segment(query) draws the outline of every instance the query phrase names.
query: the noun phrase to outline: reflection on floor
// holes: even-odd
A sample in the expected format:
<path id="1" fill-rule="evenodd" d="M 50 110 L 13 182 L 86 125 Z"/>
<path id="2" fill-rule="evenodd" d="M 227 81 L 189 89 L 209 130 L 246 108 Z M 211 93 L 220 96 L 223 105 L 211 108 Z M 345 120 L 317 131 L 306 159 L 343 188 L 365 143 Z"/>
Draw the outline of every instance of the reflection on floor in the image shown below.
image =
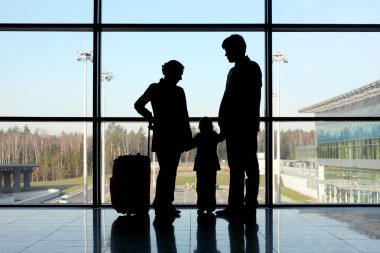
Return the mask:
<path id="1" fill-rule="evenodd" d="M 171 220 L 156 220 L 153 210 L 144 218 L 121 216 L 109 207 L 92 209 L 72 208 L 0 208 L 0 253 L 20 252 L 27 253 L 33 252 L 37 253 L 96 253 L 126 253 L 151 253 L 155 252 L 164 253 L 179 252 L 204 253 L 229 252 L 233 253 L 268 252 L 321 252 L 325 253 L 380 252 L 380 210 L 376 208 L 331 208 L 286 208 L 274 209 L 258 208 L 256 223 L 247 224 L 237 221 L 230 221 L 205 215 L 199 216 L 196 209 L 188 208 L 181 209 L 181 217 Z"/>

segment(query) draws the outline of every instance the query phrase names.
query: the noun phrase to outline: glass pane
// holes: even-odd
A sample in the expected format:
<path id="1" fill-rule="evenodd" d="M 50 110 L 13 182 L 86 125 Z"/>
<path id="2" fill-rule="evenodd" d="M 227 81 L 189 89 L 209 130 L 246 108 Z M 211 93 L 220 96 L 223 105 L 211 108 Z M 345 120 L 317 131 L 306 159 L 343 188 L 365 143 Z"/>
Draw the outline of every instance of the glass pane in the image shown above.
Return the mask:
<path id="1" fill-rule="evenodd" d="M 259 189 L 258 200 L 259 204 L 265 204 L 266 202 L 265 196 L 266 194 L 266 162 L 265 155 L 266 155 L 265 151 L 266 147 L 265 136 L 266 132 L 264 123 L 261 123 L 260 126 L 260 131 L 259 131 L 257 136 L 258 146 L 257 156 L 259 165 L 260 174 Z"/>
<path id="2" fill-rule="evenodd" d="M 72 0 L 59 1 L 41 0 L 32 1 L 26 0 L 14 0 L 10 1 L 0 1 L 0 23 L 89 23 L 93 21 L 93 5 L 94 1 L 90 0 L 80 0 L 82 1 Z"/>
<path id="3" fill-rule="evenodd" d="M 378 106 L 380 81 L 378 71 L 378 61 L 380 53 L 377 49 L 380 42 L 380 34 L 376 33 L 275 33 L 273 37 L 273 59 L 277 59 L 273 64 L 274 116 L 277 116 L 277 104 L 278 83 L 280 83 L 280 116 L 300 116 L 304 117 L 323 116 L 331 117 L 344 116 L 379 116 L 379 110 Z M 279 51 L 286 57 L 288 63 L 276 56 Z"/>
<path id="4" fill-rule="evenodd" d="M 53 204 L 83 204 L 92 202 L 92 175 L 93 168 L 92 155 L 93 151 L 92 138 L 92 123 L 87 123 L 85 128 L 82 122 L 75 123 L 55 122 L 0 122 L 0 204 L 26 204 L 30 205 Z M 83 133 L 86 129 L 87 140 L 83 146 Z M 84 166 L 83 160 L 87 161 Z"/>
<path id="5" fill-rule="evenodd" d="M 2 73 L 2 91 L 0 95 L 0 99 L 5 106 L 0 107 L 0 116 L 84 116 L 84 100 L 87 99 L 87 116 L 92 115 L 92 64 L 90 58 L 85 61 L 78 61 L 79 54 L 84 52 L 91 53 L 92 43 L 92 33 L 73 33 L 67 32 L 63 33 L 53 32 L 0 32 L 0 38 L 2 45 L 0 52 L 1 57 L 0 66 Z M 84 97 L 85 86 L 87 91 Z"/>
<path id="6" fill-rule="evenodd" d="M 180 61 L 185 67 L 182 79 L 178 84 L 185 90 L 189 115 L 193 117 L 209 116 L 214 117 L 218 115 L 220 102 L 225 88 L 228 70 L 235 65 L 229 63 L 221 46 L 224 39 L 231 35 L 230 33 L 182 33 L 178 32 L 172 33 L 119 33 L 103 33 L 102 67 L 104 71 L 112 72 L 114 77 L 106 86 L 106 116 L 141 116 L 134 110 L 134 103 L 143 93 L 151 83 L 158 82 L 162 75 L 161 68 L 164 63 L 173 59 Z M 247 55 L 259 64 L 264 74 L 264 33 L 241 33 L 247 44 Z M 261 104 L 261 114 L 263 116 L 265 99 L 265 90 L 263 86 Z"/>
<path id="7" fill-rule="evenodd" d="M 2 0 L 0 3 L 0 23 L 89 23 L 93 21 L 93 5 L 94 1 L 90 0 L 83 0 L 79 1 L 75 0 L 55 1 L 45 0 L 36 0 L 32 1 L 28 0 Z"/>
<path id="8" fill-rule="evenodd" d="M 103 2 L 103 21 L 109 23 L 256 23 L 264 21 L 264 1 L 260 0 L 239 0 L 235 1 L 221 0 L 203 1 L 199 0 L 187 1 L 183 1 L 179 2 L 174 0 L 156 1 L 145 0 L 143 1 L 131 1 L 109 0 Z"/>
<path id="9" fill-rule="evenodd" d="M 138 153 L 147 154 L 148 141 L 147 130 L 147 123 L 134 123 L 112 122 L 103 123 L 104 131 L 105 147 L 102 147 L 104 158 L 102 173 L 104 191 L 102 197 L 103 203 L 110 204 L 109 185 L 109 179 L 112 175 L 112 168 L 114 159 L 121 155 Z M 189 204 L 194 205 L 197 203 L 196 182 L 196 174 L 194 170 L 194 161 L 196 154 L 196 149 L 191 150 L 183 153 L 178 168 L 177 173 L 174 204 Z M 218 145 L 217 152 L 221 169 L 217 172 L 216 185 L 216 194 L 217 204 L 227 204 L 228 199 L 229 181 L 229 167 L 226 153 L 225 140 Z M 258 136 L 258 156 L 260 171 L 260 186 L 258 199 L 260 203 L 265 203 L 265 131 L 261 131 Z M 151 160 L 151 191 L 150 202 L 154 200 L 157 176 L 160 168 L 154 151 L 150 156 Z M 198 132 L 198 123 L 194 121 L 191 125 L 193 136 Z M 213 122 L 214 130 L 219 133 L 219 129 L 216 122 Z M 263 123 L 260 128 L 264 129 Z"/>
<path id="10" fill-rule="evenodd" d="M 317 23 L 352 24 L 356 23 L 363 24 L 379 23 L 380 19 L 377 11 L 380 6 L 379 2 L 371 0 L 363 0 L 359 1 L 355 0 L 337 0 L 333 1 L 327 0 L 310 1 L 288 0 L 273 0 L 273 23 Z"/>
<path id="11" fill-rule="evenodd" d="M 316 184 L 311 184 L 312 180 L 315 180 L 318 175 L 316 161 L 315 123 L 311 122 L 294 122 L 292 123 L 274 122 L 273 127 L 273 133 L 272 137 L 273 143 L 272 151 L 273 155 L 273 203 L 309 203 L 313 202 L 318 203 L 317 188 Z"/>
<path id="12" fill-rule="evenodd" d="M 380 165 L 380 122 L 344 122 L 323 121 L 312 123 L 301 122 L 293 123 L 280 123 L 280 143 L 278 147 L 277 134 L 277 127 L 275 128 L 274 141 L 274 185 L 275 193 L 274 200 L 278 203 L 319 203 L 323 204 L 336 203 L 363 203 L 368 204 L 379 203 L 380 185 L 380 173 L 378 169 Z M 276 160 L 279 152 L 280 160 Z M 278 170 L 280 166 L 280 178 Z M 281 191 L 281 196 L 277 195 Z"/>
<path id="13" fill-rule="evenodd" d="M 120 156 L 139 153 L 143 155 L 148 155 L 148 123 L 135 123 L 113 122 L 106 122 L 102 124 L 101 132 L 102 136 L 101 157 L 101 174 L 102 172 L 101 178 L 102 182 L 101 189 L 101 198 L 103 203 L 111 204 L 110 191 L 109 187 L 112 174 L 114 160 Z"/>

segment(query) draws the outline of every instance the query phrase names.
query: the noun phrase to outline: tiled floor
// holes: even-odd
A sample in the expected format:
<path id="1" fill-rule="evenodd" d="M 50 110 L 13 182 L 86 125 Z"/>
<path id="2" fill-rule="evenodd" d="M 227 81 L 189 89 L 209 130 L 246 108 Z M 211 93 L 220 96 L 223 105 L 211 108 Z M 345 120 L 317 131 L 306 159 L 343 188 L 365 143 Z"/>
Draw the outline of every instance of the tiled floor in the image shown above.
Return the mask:
<path id="1" fill-rule="evenodd" d="M 112 208 L 94 209 L 68 208 L 0 208 L 0 253 L 18 252 L 29 253 L 74 253 L 78 252 L 89 253 L 97 252 L 114 253 L 143 253 L 152 252 L 168 253 L 175 252 L 200 253 L 229 252 L 233 253 L 254 252 L 310 252 L 335 253 L 380 252 L 380 208 L 341 208 L 288 208 L 272 209 L 258 208 L 257 213 L 257 224 L 247 226 L 239 222 L 230 222 L 219 218 L 197 215 L 196 209 L 182 209 L 181 217 L 176 219 L 171 223 L 156 220 L 153 210 L 146 219 L 139 219 L 118 215 Z"/>

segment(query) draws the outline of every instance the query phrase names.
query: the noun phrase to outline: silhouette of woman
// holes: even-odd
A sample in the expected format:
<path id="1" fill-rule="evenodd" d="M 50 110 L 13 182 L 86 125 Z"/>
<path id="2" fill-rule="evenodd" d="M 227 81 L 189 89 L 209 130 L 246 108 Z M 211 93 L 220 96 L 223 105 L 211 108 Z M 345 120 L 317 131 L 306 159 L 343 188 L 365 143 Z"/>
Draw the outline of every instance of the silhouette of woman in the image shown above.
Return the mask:
<path id="1" fill-rule="evenodd" d="M 192 137 L 189 121 L 186 99 L 184 91 L 182 87 L 176 85 L 182 78 L 184 67 L 181 63 L 175 60 L 170 60 L 162 66 L 162 72 L 164 76 L 158 83 L 154 83 L 149 86 L 143 94 L 135 103 L 135 109 L 148 121 L 153 124 L 152 151 L 156 152 L 157 157 L 160 169 L 157 179 L 156 193 L 153 205 L 156 215 L 160 215 L 167 216 L 167 215 L 178 216 L 180 211 L 173 207 L 175 184 L 177 169 L 182 151 L 187 150 Z M 150 101 L 153 113 L 145 107 Z"/>

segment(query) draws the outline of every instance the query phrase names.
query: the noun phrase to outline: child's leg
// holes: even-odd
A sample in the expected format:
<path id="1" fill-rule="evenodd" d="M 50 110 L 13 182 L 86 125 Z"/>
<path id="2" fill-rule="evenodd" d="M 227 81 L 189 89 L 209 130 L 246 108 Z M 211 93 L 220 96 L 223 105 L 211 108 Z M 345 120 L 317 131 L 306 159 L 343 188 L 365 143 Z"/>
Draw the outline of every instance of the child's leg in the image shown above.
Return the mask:
<path id="1" fill-rule="evenodd" d="M 207 182 L 208 180 L 207 187 L 207 206 L 206 208 L 207 212 L 211 212 L 215 211 L 216 205 L 216 171 L 212 171 L 207 173 Z"/>
<path id="2" fill-rule="evenodd" d="M 196 173 L 197 179 L 196 186 L 197 198 L 197 202 L 198 214 L 203 213 L 205 210 L 205 204 L 207 200 L 205 199 L 204 198 L 205 191 L 204 187 L 205 185 L 203 181 L 204 181 L 204 176 L 202 172 L 198 171 Z"/>

